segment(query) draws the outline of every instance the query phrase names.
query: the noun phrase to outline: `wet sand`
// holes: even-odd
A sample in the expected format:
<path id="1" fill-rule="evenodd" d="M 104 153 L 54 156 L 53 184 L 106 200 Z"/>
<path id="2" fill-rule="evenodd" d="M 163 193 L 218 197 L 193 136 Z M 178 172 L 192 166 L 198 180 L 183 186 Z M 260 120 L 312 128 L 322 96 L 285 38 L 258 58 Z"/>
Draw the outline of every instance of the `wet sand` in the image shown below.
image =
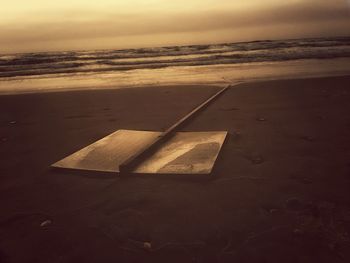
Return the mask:
<path id="1" fill-rule="evenodd" d="M 350 76 L 302 80 L 288 80 L 243 84 L 229 90 L 183 129 L 189 131 L 227 130 L 229 135 L 211 178 L 196 180 L 190 178 L 144 177 L 127 178 L 109 177 L 95 177 L 50 171 L 50 164 L 119 129 L 164 130 L 220 88 L 189 86 L 63 92 L 55 93 L 0 96 L 0 262 L 348 262 L 350 258 L 350 135 Z"/>

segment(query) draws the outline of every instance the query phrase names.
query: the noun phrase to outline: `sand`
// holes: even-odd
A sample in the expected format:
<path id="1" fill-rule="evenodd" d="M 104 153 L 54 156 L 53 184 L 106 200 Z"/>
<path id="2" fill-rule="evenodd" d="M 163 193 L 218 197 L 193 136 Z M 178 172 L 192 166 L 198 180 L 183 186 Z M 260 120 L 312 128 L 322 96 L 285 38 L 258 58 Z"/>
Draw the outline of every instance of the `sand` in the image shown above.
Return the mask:
<path id="1" fill-rule="evenodd" d="M 329 77 L 303 80 L 287 80 L 242 84 L 229 90 L 183 129 L 189 131 L 227 130 L 230 136 L 224 146 L 212 177 L 203 179 L 156 177 L 135 177 L 129 178 L 88 176 L 56 172 L 49 169 L 50 164 L 119 129 L 164 130 L 221 87 L 210 86 L 153 87 L 115 90 L 83 91 L 0 96 L 0 262 L 349 262 L 350 204 L 350 88 L 350 77 Z"/>

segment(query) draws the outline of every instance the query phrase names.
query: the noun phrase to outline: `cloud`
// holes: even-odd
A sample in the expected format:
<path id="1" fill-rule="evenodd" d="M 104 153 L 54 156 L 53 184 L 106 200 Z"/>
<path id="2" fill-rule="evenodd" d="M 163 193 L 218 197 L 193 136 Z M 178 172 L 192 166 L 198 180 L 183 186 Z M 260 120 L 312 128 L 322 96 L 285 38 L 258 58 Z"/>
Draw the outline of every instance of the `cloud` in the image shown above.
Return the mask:
<path id="1" fill-rule="evenodd" d="M 242 30 L 257 32 L 256 28 L 264 28 L 266 37 L 272 37 L 275 32 L 276 37 L 283 37 L 283 28 L 294 28 L 293 37 L 304 36 L 306 31 L 310 36 L 321 35 L 347 34 L 350 30 L 350 14 L 347 5 L 342 1 L 336 1 L 332 3 L 322 0 L 315 1 L 309 0 L 304 1 L 263 7 L 259 6 L 241 10 L 228 10 L 202 11 L 197 13 L 187 12 L 122 13 L 85 13 L 79 12 L 72 16 L 72 10 L 70 15 L 64 15 L 61 20 L 57 18 L 53 21 L 43 21 L 24 24 L 7 24 L 0 26 L 0 48 L 13 45 L 21 47 L 21 43 L 35 47 L 37 42 L 39 50 L 42 43 L 60 41 L 65 48 L 69 48 L 68 42 L 81 41 L 82 46 L 84 41 L 91 39 L 101 39 L 105 40 L 118 38 L 139 37 L 142 47 L 142 36 L 147 37 L 157 36 L 161 43 L 161 35 L 168 37 L 172 34 L 177 35 L 181 34 L 196 33 L 202 36 L 204 32 Z M 220 39 L 227 41 L 227 38 L 219 34 L 215 40 L 210 33 L 210 37 L 213 42 L 220 42 Z M 252 33 L 250 40 L 257 38 L 264 38 L 264 31 L 257 35 Z M 235 35 L 231 41 L 241 41 Z M 286 37 L 291 37 L 286 31 Z M 250 37 L 246 36 L 244 40 Z"/>

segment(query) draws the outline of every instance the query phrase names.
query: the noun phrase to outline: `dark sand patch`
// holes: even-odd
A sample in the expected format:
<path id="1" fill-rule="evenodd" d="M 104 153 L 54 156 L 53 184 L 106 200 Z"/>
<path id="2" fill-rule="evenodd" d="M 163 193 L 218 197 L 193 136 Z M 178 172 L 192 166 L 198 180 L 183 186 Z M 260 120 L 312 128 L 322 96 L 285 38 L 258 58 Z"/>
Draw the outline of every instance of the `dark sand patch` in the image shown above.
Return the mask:
<path id="1" fill-rule="evenodd" d="M 183 129 L 193 131 L 228 130 L 230 135 L 222 151 L 213 180 L 194 181 L 149 177 L 100 179 L 50 171 L 49 165 L 71 153 L 119 129 L 163 130 L 218 89 L 213 87 L 173 87 L 99 91 L 84 91 L 6 96 L 0 96 L 0 138 L 7 138 L 0 141 L 0 259 L 5 262 L 346 262 L 350 260 L 349 238 L 350 228 L 350 135 L 350 103 L 350 77 L 338 77 L 306 80 L 288 80 L 241 85 L 228 91 Z M 93 116 L 70 119 L 65 117 L 82 115 L 82 109 Z M 253 163 L 258 156 L 264 162 Z M 267 121 L 257 121 L 256 117 L 263 117 Z M 52 223 L 41 226 L 48 219 Z M 305 178 L 313 183 L 305 183 Z M 235 108 L 240 110 L 221 110 Z"/>

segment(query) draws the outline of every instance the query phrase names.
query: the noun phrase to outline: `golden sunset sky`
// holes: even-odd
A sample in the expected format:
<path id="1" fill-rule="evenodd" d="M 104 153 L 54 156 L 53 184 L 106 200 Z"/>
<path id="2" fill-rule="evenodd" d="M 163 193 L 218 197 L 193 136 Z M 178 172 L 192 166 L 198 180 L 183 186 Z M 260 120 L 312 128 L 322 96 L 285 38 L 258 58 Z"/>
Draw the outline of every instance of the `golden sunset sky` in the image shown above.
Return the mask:
<path id="1" fill-rule="evenodd" d="M 38 0 L 1 0 L 0 17 L 0 53 L 39 51 L 70 50 L 116 48 L 127 48 L 176 45 L 217 43 L 269 39 L 327 36 L 342 36 L 350 34 L 350 1 L 344 0 L 290 0 L 286 1 L 266 0 L 93 0 L 62 0 L 58 1 Z"/>

